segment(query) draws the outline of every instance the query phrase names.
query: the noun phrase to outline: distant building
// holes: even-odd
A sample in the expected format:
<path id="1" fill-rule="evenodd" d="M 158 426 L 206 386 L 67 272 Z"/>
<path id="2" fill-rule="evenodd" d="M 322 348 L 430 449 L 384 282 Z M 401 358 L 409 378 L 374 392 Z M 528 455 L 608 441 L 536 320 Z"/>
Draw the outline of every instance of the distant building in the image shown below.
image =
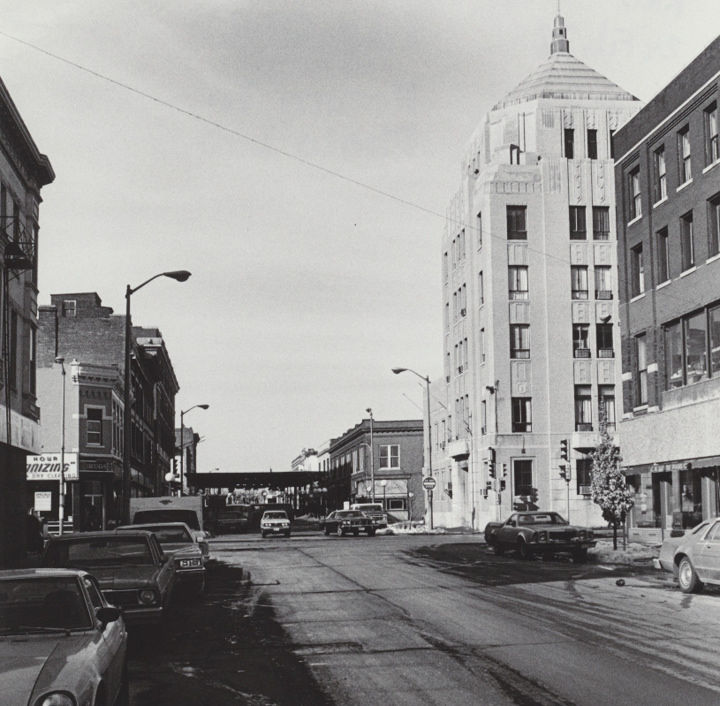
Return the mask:
<path id="1" fill-rule="evenodd" d="M 36 396 L 36 332 L 39 213 L 41 188 L 53 182 L 55 175 L 48 158 L 38 150 L 4 83 L 0 80 L 0 285 L 0 439 L 0 567 L 21 558 L 25 551 L 26 516 L 29 507 L 26 502 L 26 455 L 39 453 L 40 447 L 39 412 Z"/>
<path id="2" fill-rule="evenodd" d="M 424 494 L 422 487 L 423 449 L 423 420 L 372 420 L 368 418 L 363 420 L 340 436 L 332 440 L 329 447 L 327 486 L 327 506 L 329 510 L 341 508 L 345 502 L 369 502 L 373 500 L 384 505 L 387 512 L 401 519 L 422 519 L 425 513 Z"/>
<path id="3" fill-rule="evenodd" d="M 718 124 L 720 37 L 712 43 L 615 135 L 617 208 L 623 353 L 622 364 L 624 414 L 620 429 L 623 466 L 637 493 L 631 521 L 633 535 L 658 540 L 667 529 L 689 527 L 720 512 L 720 295 L 720 133 Z"/>
<path id="4" fill-rule="evenodd" d="M 590 500 L 590 451 L 598 444 L 600 410 L 614 429 L 616 400 L 620 392 L 614 175 L 611 147 L 611 135 L 641 108 L 636 98 L 570 54 L 564 18 L 558 14 L 554 22 L 549 58 L 497 103 L 476 129 L 461 165 L 461 185 L 448 208 L 442 250 L 444 376 L 431 386 L 433 473 L 436 481 L 435 524 L 482 528 L 487 521 L 505 517 L 514 509 L 539 507 L 560 512 L 580 524 L 602 522 L 598 509 Z M 561 458 L 561 441 L 568 440 L 569 459 Z"/>
<path id="5" fill-rule="evenodd" d="M 178 428 L 175 429 L 175 455 L 173 464 L 174 468 L 174 479 L 164 483 L 167 489 L 167 493 L 170 494 L 180 491 L 181 483 L 183 493 L 188 493 L 188 487 L 187 479 L 189 474 L 197 473 L 197 448 L 201 438 L 199 434 L 194 431 L 192 427 L 184 426 L 184 429 Z M 181 472 L 183 476 L 181 479 L 180 474 Z"/>
<path id="6" fill-rule="evenodd" d="M 120 520 L 123 458 L 123 372 L 125 316 L 113 314 L 111 308 L 103 306 L 97 293 L 51 294 L 51 306 L 40 306 L 38 337 L 38 399 L 43 413 L 42 442 L 44 452 L 59 451 L 61 444 L 61 373 L 55 357 L 64 357 L 66 370 L 73 372 L 66 380 L 66 451 L 78 454 L 79 481 L 69 483 L 65 515 L 71 515 L 77 528 L 85 529 L 88 508 L 98 506 L 105 526 L 109 520 Z M 158 329 L 132 326 L 131 373 L 133 406 L 131 425 L 131 496 L 159 495 L 166 490 L 165 477 L 171 470 L 175 447 L 175 397 L 179 388 L 170 358 Z M 53 518 L 57 518 L 57 488 L 53 487 Z"/>

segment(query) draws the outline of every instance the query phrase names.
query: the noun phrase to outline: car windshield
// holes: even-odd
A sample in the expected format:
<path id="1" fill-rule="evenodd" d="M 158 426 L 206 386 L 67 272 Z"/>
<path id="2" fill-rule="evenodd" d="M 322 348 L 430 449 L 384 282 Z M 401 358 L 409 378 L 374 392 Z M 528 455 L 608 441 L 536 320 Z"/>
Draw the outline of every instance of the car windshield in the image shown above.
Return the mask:
<path id="1" fill-rule="evenodd" d="M 281 511 L 277 511 L 273 512 L 266 512 L 262 518 L 266 520 L 269 519 L 280 519 L 287 520 L 288 518 L 285 512 Z"/>
<path id="2" fill-rule="evenodd" d="M 185 527 L 179 526 L 172 526 L 148 525 L 137 528 L 154 533 L 161 545 L 165 543 L 194 543 L 193 538 Z"/>
<path id="3" fill-rule="evenodd" d="M 150 524 L 174 522 L 183 522 L 189 527 L 194 530 L 201 530 L 197 515 L 194 511 L 176 508 L 164 509 L 147 510 L 137 511 L 133 517 L 132 524 L 136 525 L 141 524 Z"/>
<path id="4" fill-rule="evenodd" d="M 0 580 L 0 634 L 20 634 L 34 632 L 52 632 L 58 630 L 81 629 L 90 629 L 93 623 L 86 602 L 76 578 L 72 577 L 26 577 Z"/>
<path id="5" fill-rule="evenodd" d="M 58 567 L 98 567 L 124 565 L 153 565 L 154 561 L 147 538 L 143 536 L 137 537 L 126 537 L 120 535 L 112 537 L 75 539 L 65 541 L 50 541 L 47 549 L 46 560 L 47 565 Z"/>
<path id="6" fill-rule="evenodd" d="M 518 524 L 522 525 L 539 524 L 549 524 L 564 525 L 568 524 L 561 516 L 553 512 L 548 513 L 539 513 L 523 515 L 525 514 L 518 515 Z"/>

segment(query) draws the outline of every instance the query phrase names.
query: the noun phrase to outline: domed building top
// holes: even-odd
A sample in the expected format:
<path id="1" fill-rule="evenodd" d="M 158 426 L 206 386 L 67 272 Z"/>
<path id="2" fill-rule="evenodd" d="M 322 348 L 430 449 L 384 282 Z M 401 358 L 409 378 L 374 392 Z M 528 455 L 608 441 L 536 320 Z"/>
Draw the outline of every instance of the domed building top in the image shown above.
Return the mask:
<path id="1" fill-rule="evenodd" d="M 638 101 L 637 98 L 591 68 L 569 53 L 569 43 L 563 17 L 559 13 L 555 18 L 553 27 L 550 58 L 524 79 L 500 101 L 492 109 L 500 109 L 513 104 L 531 101 L 542 98 L 584 100 Z"/>

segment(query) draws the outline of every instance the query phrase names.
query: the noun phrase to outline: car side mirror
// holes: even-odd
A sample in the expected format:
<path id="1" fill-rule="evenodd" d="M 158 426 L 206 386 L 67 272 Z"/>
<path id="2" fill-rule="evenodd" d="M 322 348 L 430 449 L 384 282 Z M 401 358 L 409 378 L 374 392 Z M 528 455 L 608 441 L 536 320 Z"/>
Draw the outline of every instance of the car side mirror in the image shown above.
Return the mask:
<path id="1" fill-rule="evenodd" d="M 114 606 L 102 606 L 104 607 L 97 608 L 95 612 L 97 618 L 101 623 L 104 629 L 108 623 L 118 620 L 121 614 L 120 609 Z"/>

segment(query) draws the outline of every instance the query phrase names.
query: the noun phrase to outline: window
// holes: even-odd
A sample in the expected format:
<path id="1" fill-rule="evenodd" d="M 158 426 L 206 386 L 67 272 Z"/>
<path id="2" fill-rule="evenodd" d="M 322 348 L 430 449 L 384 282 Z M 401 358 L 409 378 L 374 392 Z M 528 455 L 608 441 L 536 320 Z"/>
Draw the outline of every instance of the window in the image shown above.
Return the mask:
<path id="1" fill-rule="evenodd" d="M 77 304 L 76 300 L 63 300 L 62 305 L 62 317 L 76 317 L 76 312 Z"/>
<path id="2" fill-rule="evenodd" d="M 636 406 L 646 405 L 648 401 L 647 390 L 647 355 L 646 334 L 642 334 L 635 337 L 635 348 L 637 371 L 638 371 L 635 394 Z"/>
<path id="3" fill-rule="evenodd" d="M 684 319 L 685 355 L 685 362 L 687 381 L 688 385 L 708 377 L 707 352 L 707 323 L 705 310 Z"/>
<path id="4" fill-rule="evenodd" d="M 666 170 L 665 153 L 664 146 L 662 146 L 655 151 L 653 156 L 654 164 L 654 200 L 656 203 L 666 198 L 667 196 Z"/>
<path id="5" fill-rule="evenodd" d="M 575 358 L 590 358 L 589 337 L 589 324 L 573 324 L 573 352 Z"/>
<path id="6" fill-rule="evenodd" d="M 18 355 L 17 357 L 18 339 L 18 313 L 13 309 L 10 314 L 10 348 L 8 366 L 8 374 L 10 382 L 10 388 L 13 390 L 17 389 Z"/>
<path id="7" fill-rule="evenodd" d="M 507 238 L 513 240 L 527 240 L 526 219 L 526 206 L 506 206 L 507 230 Z"/>
<path id="8" fill-rule="evenodd" d="M 590 495 L 592 490 L 590 490 L 592 479 L 592 458 L 578 458 L 576 461 L 576 468 L 577 490 L 578 495 Z"/>
<path id="9" fill-rule="evenodd" d="M 449 270 L 448 265 L 448 252 L 444 252 L 443 255 L 442 272 L 443 280 L 447 282 Z"/>
<path id="10" fill-rule="evenodd" d="M 88 445 L 103 445 L 102 422 L 102 416 L 103 412 L 101 408 L 86 408 L 86 415 L 87 420 L 86 429 L 86 441 Z"/>
<path id="11" fill-rule="evenodd" d="M 31 327 L 29 331 L 29 340 L 28 371 L 28 392 L 34 396 L 36 393 L 36 361 L 37 339 L 37 334 L 36 329 Z"/>
<path id="12" fill-rule="evenodd" d="M 400 467 L 399 460 L 400 451 L 399 445 L 382 445 L 379 447 L 380 453 L 380 469 L 394 469 Z"/>
<path id="13" fill-rule="evenodd" d="M 609 133 L 610 155 L 611 159 L 615 159 L 615 147 L 613 139 L 614 138 L 615 130 L 611 129 L 610 128 Z"/>
<path id="14" fill-rule="evenodd" d="M 587 155 L 589 159 L 597 159 L 598 155 L 597 142 L 597 129 L 587 129 Z"/>
<path id="15" fill-rule="evenodd" d="M 529 325 L 523 324 L 512 324 L 510 327 L 510 357 L 514 359 L 526 359 L 530 357 L 529 342 Z"/>
<path id="16" fill-rule="evenodd" d="M 678 147 L 679 169 L 679 181 L 681 185 L 688 181 L 692 178 L 691 161 L 691 149 L 689 131 L 689 127 L 687 126 L 678 132 Z"/>
<path id="17" fill-rule="evenodd" d="M 533 483 L 532 460 L 526 459 L 517 459 L 513 461 L 513 480 L 514 496 L 532 496 L 534 492 Z"/>
<path id="18" fill-rule="evenodd" d="M 528 266 L 514 266 L 509 266 L 509 299 L 514 300 L 524 300 L 528 299 L 529 292 L 528 287 Z"/>
<path id="19" fill-rule="evenodd" d="M 480 306 L 484 304 L 484 278 L 483 273 L 481 270 L 478 275 L 478 282 L 479 302 Z"/>
<path id="20" fill-rule="evenodd" d="M 604 421 L 607 429 L 611 431 L 615 429 L 616 425 L 615 408 L 615 389 L 613 385 L 599 385 L 598 389 L 599 419 Z"/>
<path id="21" fill-rule="evenodd" d="M 689 269 L 695 265 L 694 235 L 693 230 L 693 214 L 690 212 L 681 217 L 680 222 L 681 252 L 682 270 L 684 271 Z"/>
<path id="22" fill-rule="evenodd" d="M 564 153 L 565 158 L 570 159 L 574 159 L 574 130 L 570 128 L 564 128 Z"/>
<path id="23" fill-rule="evenodd" d="M 613 345 L 613 325 L 610 323 L 598 323 L 596 326 L 596 334 L 597 356 L 600 358 L 611 358 L 614 356 Z"/>
<path id="24" fill-rule="evenodd" d="M 629 173 L 629 191 L 630 195 L 629 212 L 630 220 L 634 220 L 642 215 L 642 209 L 640 183 L 640 173 L 639 166 Z"/>
<path id="25" fill-rule="evenodd" d="M 572 299 L 577 300 L 584 300 L 588 299 L 588 270 L 587 266 L 571 266 L 571 285 Z"/>
<path id="26" fill-rule="evenodd" d="M 592 416 L 591 393 L 591 387 L 588 385 L 575 385 L 575 425 L 576 431 L 592 431 Z"/>
<path id="27" fill-rule="evenodd" d="M 531 399 L 527 398 L 514 397 L 511 402 L 512 408 L 512 432 L 532 432 Z"/>
<path id="28" fill-rule="evenodd" d="M 645 290 L 643 251 L 642 244 L 639 244 L 631 249 L 631 296 L 634 297 L 642 294 Z"/>
<path id="29" fill-rule="evenodd" d="M 477 247 L 481 249 L 483 242 L 482 216 L 480 211 L 477 215 Z"/>
<path id="30" fill-rule="evenodd" d="M 479 336 L 478 345 L 480 357 L 480 362 L 484 363 L 486 359 L 485 344 L 485 329 L 486 328 L 482 327 L 479 332 Z"/>
<path id="31" fill-rule="evenodd" d="M 706 151 L 706 164 L 711 164 L 720 159 L 720 140 L 718 128 L 717 105 L 718 104 L 714 103 L 704 111 L 705 127 Z"/>
<path id="32" fill-rule="evenodd" d="M 593 216 L 593 236 L 594 240 L 609 240 L 610 236 L 610 220 L 609 207 L 605 206 L 594 206 L 592 210 Z"/>
<path id="33" fill-rule="evenodd" d="M 570 231 L 570 239 L 575 240 L 585 240 L 587 236 L 586 229 L 586 211 L 585 206 L 570 206 L 569 209 Z"/>
<path id="34" fill-rule="evenodd" d="M 485 435 L 487 432 L 487 404 L 486 400 L 481 400 L 481 434 Z"/>
<path id="35" fill-rule="evenodd" d="M 595 284 L 595 299 L 608 300 L 613 298 L 612 292 L 611 267 L 604 265 L 597 265 L 594 270 Z"/>
<path id="36" fill-rule="evenodd" d="M 710 355 L 711 373 L 714 377 L 720 369 L 720 306 L 709 309 L 709 329 Z"/>
<path id="37" fill-rule="evenodd" d="M 669 389 L 684 386 L 684 371 L 683 352 L 682 331 L 680 321 L 665 327 L 665 362 L 666 388 Z"/>
<path id="38" fill-rule="evenodd" d="M 717 194 L 708 201 L 708 255 L 712 256 L 720 253 L 720 194 Z"/>
<path id="39" fill-rule="evenodd" d="M 668 231 L 666 227 L 657 232 L 657 252 L 658 274 L 658 284 L 670 280 L 669 246 Z"/>

